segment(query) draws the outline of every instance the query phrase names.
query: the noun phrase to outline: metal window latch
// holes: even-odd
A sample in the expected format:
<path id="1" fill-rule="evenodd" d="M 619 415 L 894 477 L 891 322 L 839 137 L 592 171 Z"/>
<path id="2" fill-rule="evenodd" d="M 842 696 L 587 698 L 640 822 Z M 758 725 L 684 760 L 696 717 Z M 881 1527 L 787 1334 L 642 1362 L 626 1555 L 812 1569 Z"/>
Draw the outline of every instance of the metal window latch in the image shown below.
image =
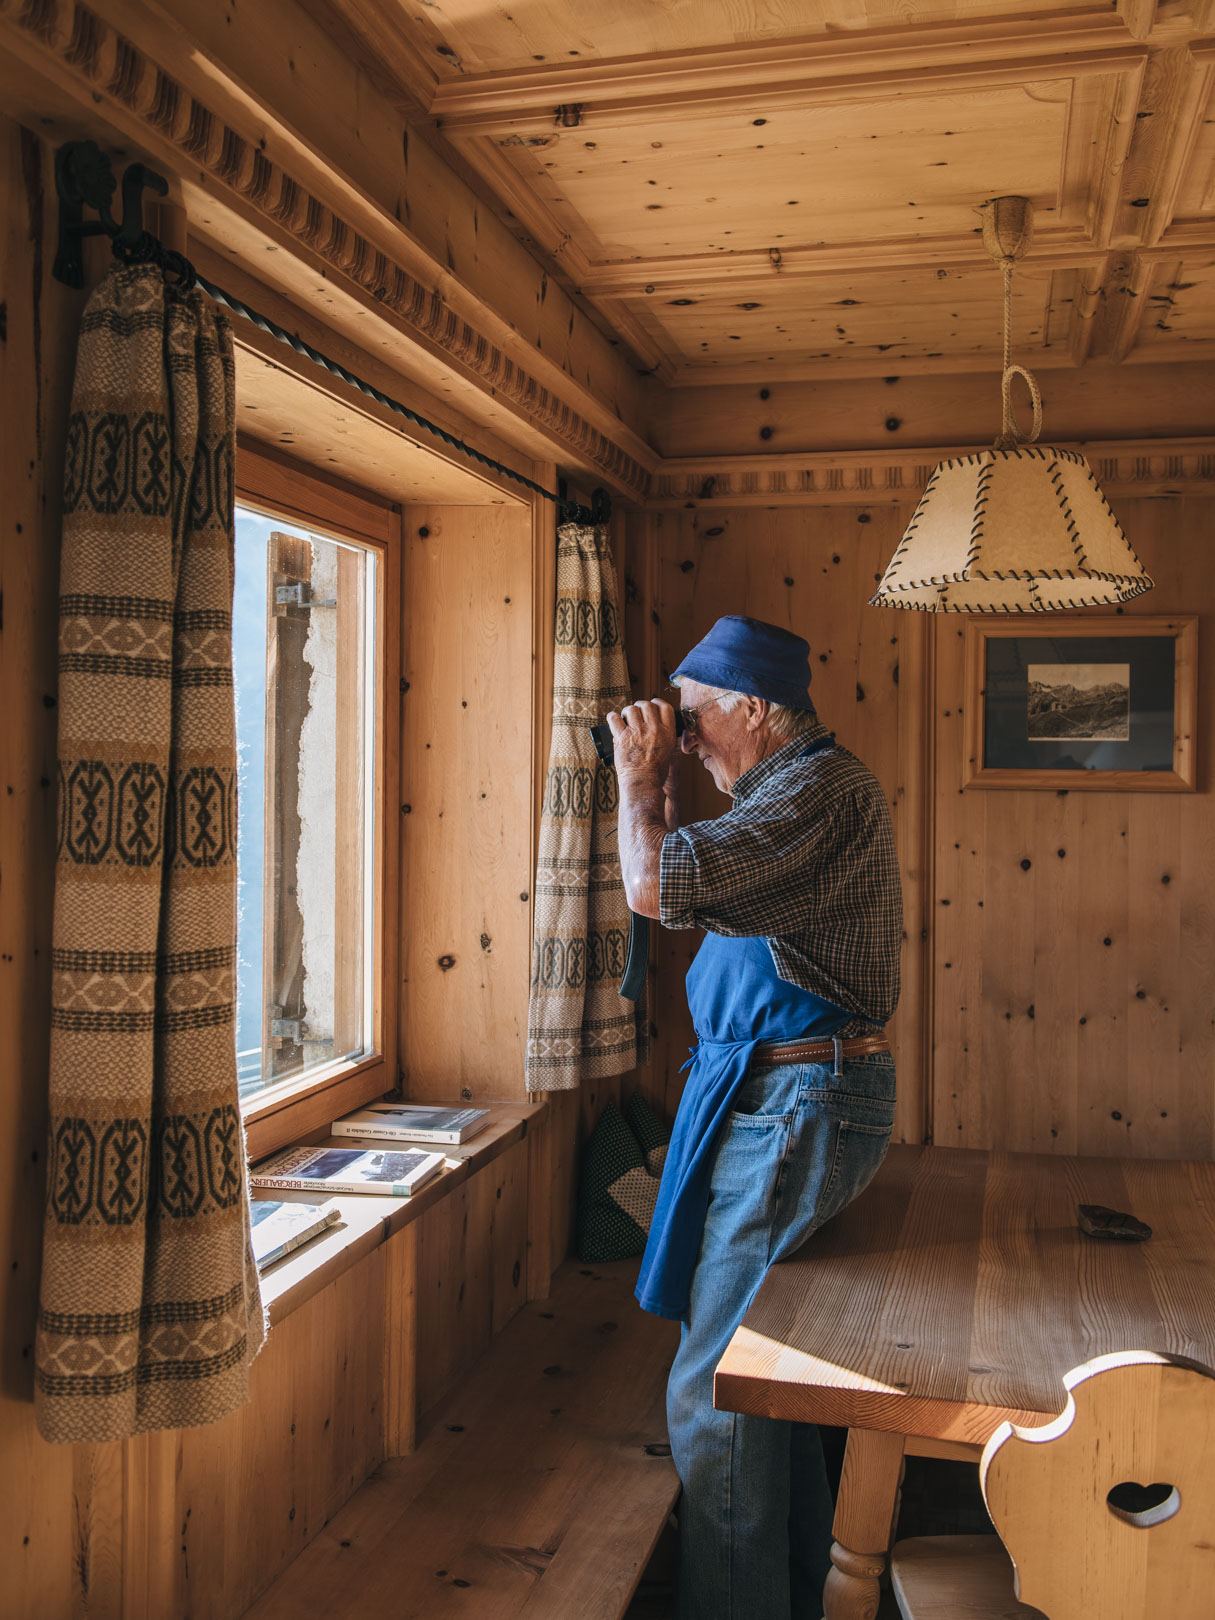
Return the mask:
<path id="1" fill-rule="evenodd" d="M 287 1040 L 294 1044 L 305 1044 L 323 1046 L 333 1046 L 334 1040 L 333 1036 L 324 1037 L 311 1033 L 302 1019 L 272 1018 L 270 1024 L 270 1038 L 279 1038 Z"/>
<path id="2" fill-rule="evenodd" d="M 334 607 L 338 605 L 336 599 L 328 600 L 311 599 L 309 586 L 306 582 L 301 581 L 289 584 L 275 586 L 275 606 L 295 606 L 309 609 L 317 607 Z"/>

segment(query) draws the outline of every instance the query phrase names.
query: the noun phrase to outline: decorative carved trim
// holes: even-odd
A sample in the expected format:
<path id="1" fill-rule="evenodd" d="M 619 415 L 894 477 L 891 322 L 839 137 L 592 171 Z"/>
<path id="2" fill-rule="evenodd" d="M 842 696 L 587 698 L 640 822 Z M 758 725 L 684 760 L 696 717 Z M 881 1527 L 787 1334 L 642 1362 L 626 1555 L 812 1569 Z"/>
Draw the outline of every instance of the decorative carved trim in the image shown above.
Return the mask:
<path id="1" fill-rule="evenodd" d="M 662 462 L 653 479 L 646 509 L 716 506 L 853 504 L 857 505 L 916 504 L 939 461 L 975 453 L 977 446 L 919 449 L 896 455 L 877 452 L 681 459 Z M 1104 493 L 1133 495 L 1197 494 L 1215 497 L 1215 438 L 1191 440 L 1155 440 L 1081 443 L 1067 446 L 1085 455 Z"/>
<path id="2" fill-rule="evenodd" d="M 449 306 L 441 292 L 422 283 L 240 133 L 95 12 L 73 0 L 0 0 L 0 19 L 37 50 L 52 57 L 59 77 L 66 70 L 82 100 L 113 99 L 145 129 L 158 148 L 177 152 L 182 173 L 201 171 L 230 190 L 277 232 L 288 233 L 418 338 L 442 350 L 451 361 L 476 375 L 486 390 L 506 399 L 582 461 L 588 462 L 617 487 L 643 499 L 651 481 L 649 469 L 535 376 L 511 359 L 491 337 Z"/>

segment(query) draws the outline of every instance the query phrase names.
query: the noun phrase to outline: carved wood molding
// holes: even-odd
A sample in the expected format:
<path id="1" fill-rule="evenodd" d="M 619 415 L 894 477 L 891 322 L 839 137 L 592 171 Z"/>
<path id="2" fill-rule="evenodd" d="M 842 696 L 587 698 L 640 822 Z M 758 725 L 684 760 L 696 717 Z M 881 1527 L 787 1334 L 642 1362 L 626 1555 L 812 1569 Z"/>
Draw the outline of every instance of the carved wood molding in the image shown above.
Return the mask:
<path id="1" fill-rule="evenodd" d="M 939 460 L 974 453 L 980 446 L 917 449 L 895 453 L 863 452 L 667 459 L 658 467 L 645 506 L 651 510 L 712 506 L 897 505 L 915 505 Z M 1215 498 L 1215 438 L 1178 440 L 1099 441 L 1067 444 L 1086 456 L 1104 492 L 1129 495 L 1197 495 Z"/>
<path id="2" fill-rule="evenodd" d="M 479 326 L 451 305 L 437 285 L 427 285 L 308 185 L 261 149 L 266 144 L 230 123 L 101 16 L 75 0 L 0 0 L 0 39 L 7 33 L 23 48 L 20 56 L 45 65 L 52 78 L 102 121 L 106 100 L 117 104 L 154 151 L 172 156 L 178 173 L 219 183 L 270 236 L 292 240 L 412 337 L 474 377 L 485 391 L 508 401 L 580 464 L 589 464 L 618 489 L 643 499 L 650 482 L 650 468 L 591 420 L 573 402 L 506 353 L 490 320 Z M 622 429 L 621 440 L 636 438 Z"/>

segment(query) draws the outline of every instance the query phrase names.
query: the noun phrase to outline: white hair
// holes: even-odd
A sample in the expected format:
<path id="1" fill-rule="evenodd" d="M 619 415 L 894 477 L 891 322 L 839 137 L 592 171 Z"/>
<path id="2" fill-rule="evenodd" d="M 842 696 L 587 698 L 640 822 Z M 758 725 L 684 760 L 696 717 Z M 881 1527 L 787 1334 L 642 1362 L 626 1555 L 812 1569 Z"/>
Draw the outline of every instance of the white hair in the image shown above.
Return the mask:
<path id="1" fill-rule="evenodd" d="M 807 707 L 798 707 L 765 700 L 768 704 L 767 721 L 773 735 L 784 742 L 809 730 L 817 718 L 815 711 Z M 732 712 L 749 695 L 740 691 L 709 686 L 705 686 L 703 690 L 710 695 L 705 701 L 716 701 L 722 713 Z M 670 684 L 678 688 L 682 683 L 682 677 L 673 677 Z"/>

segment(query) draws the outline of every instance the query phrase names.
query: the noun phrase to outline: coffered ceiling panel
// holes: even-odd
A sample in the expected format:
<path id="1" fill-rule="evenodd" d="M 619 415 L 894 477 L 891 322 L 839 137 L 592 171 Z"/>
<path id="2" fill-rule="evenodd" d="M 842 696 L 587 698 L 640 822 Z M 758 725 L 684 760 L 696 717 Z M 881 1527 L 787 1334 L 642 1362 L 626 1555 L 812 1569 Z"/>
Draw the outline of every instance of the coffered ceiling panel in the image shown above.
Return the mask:
<path id="1" fill-rule="evenodd" d="M 499 0 L 499 4 L 481 0 L 404 0 L 402 8 L 419 44 L 434 54 L 436 71 L 451 76 L 530 66 L 534 63 L 622 57 L 798 36 L 1015 15 L 1025 10 L 1013 0 L 939 0 L 898 6 L 886 0 L 741 0 Z M 1079 12 L 1089 8 L 1082 2 L 1035 5 L 1037 14 Z"/>
<path id="2" fill-rule="evenodd" d="M 1067 85 L 1034 92 L 1024 86 L 1000 86 L 986 92 L 866 100 L 854 105 L 783 108 L 766 116 L 761 105 L 722 114 L 692 113 L 657 132 L 636 125 L 599 130 L 591 113 L 578 130 L 497 138 L 497 148 L 593 269 L 630 260 L 717 253 L 748 245 L 802 245 L 860 239 L 870 242 L 917 235 L 924 229 L 958 235 L 976 229 L 978 201 L 1011 191 L 1031 196 L 1046 226 L 1060 202 L 1073 98 Z"/>
<path id="3" fill-rule="evenodd" d="M 1191 140 L 1184 152 L 1184 161 L 1181 165 L 1175 199 L 1171 211 L 1171 223 L 1192 222 L 1208 223 L 1215 219 L 1215 96 L 1212 85 L 1208 84 L 1206 97 L 1195 120 Z M 1190 53 L 1200 60 L 1210 61 L 1205 48 Z"/>
<path id="4" fill-rule="evenodd" d="M 963 269 L 913 269 L 900 274 L 860 273 L 838 278 L 788 279 L 773 277 L 758 285 L 711 289 L 693 296 L 629 301 L 628 310 L 663 355 L 673 375 L 684 380 L 731 380 L 754 375 L 861 375 L 907 369 L 950 371 L 988 368 L 1001 343 L 1002 277 L 991 263 Z M 1014 328 L 1022 345 L 1036 350 L 1035 363 L 1070 364 L 1074 329 L 1083 305 L 1083 273 L 1076 270 L 1053 271 L 1031 264 L 1015 280 Z"/>
<path id="5" fill-rule="evenodd" d="M 549 270 L 638 363 L 671 384 L 987 368 L 1001 365 L 1001 279 L 982 246 L 979 207 L 996 195 L 1028 196 L 1035 208 L 1034 240 L 1015 273 L 1013 356 L 1026 365 L 1080 366 L 1090 359 L 1204 359 L 1215 342 L 1215 40 L 1215 0 L 1117 0 L 1117 4 L 1019 6 L 998 0 L 849 4 L 835 0 L 310 0 L 336 10 L 429 118 L 434 134 Z"/>
<path id="6" fill-rule="evenodd" d="M 1147 361 L 1158 361 L 1185 357 L 1209 360 L 1215 358 L 1215 251 L 1210 250 L 1178 256 L 1163 252 L 1148 259 L 1127 302 L 1118 358 Z"/>

